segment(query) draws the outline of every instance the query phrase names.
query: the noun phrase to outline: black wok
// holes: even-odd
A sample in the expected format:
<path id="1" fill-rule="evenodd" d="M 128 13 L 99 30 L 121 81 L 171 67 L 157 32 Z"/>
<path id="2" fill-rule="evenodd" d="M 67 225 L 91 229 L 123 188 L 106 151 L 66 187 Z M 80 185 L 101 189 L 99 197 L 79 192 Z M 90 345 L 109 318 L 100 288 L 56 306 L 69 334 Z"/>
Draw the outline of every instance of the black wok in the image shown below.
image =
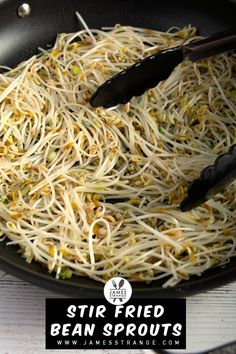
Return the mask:
<path id="1" fill-rule="evenodd" d="M 77 22 L 74 14 L 77 9 L 85 19 L 90 27 L 95 28 L 112 25 L 119 23 L 149 28 L 164 30 L 172 26 L 182 26 L 190 23 L 198 27 L 201 34 L 206 35 L 227 29 L 235 28 L 236 2 L 219 0 L 184 0 L 180 1 L 163 0 L 149 1 L 121 0 L 117 1 L 105 0 L 96 1 L 90 0 L 28 0 L 31 10 L 31 14 L 21 19 L 17 14 L 18 8 L 24 1 L 12 0 L 0 0 L 0 64 L 12 66 L 36 53 L 38 47 L 46 47 L 46 45 L 54 42 L 56 34 L 60 32 L 71 32 L 79 30 L 81 26 Z M 103 285 L 86 278 L 75 277 L 69 280 L 57 280 L 37 263 L 27 264 L 16 252 L 17 248 L 6 246 L 5 242 L 0 242 L 0 267 L 6 271 L 42 287 L 63 293 L 78 296 L 102 296 Z M 194 277 L 171 289 L 163 289 L 160 282 L 154 282 L 150 285 L 139 283 L 133 285 L 135 295 L 140 297 L 169 296 L 184 296 L 219 286 L 236 278 L 236 259 L 234 258 L 223 268 L 217 268 L 207 271 L 200 277 Z"/>

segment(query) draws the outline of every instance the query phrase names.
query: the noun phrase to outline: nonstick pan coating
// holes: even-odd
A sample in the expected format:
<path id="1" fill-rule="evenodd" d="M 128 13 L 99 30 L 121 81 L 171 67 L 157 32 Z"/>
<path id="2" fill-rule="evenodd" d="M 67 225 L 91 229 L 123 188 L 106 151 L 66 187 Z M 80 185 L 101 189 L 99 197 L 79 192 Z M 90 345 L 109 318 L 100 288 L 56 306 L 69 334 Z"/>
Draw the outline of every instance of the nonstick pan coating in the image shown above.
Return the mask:
<path id="1" fill-rule="evenodd" d="M 100 28 L 104 26 L 110 26 L 118 23 L 156 29 L 165 30 L 172 26 L 183 26 L 187 24 L 197 26 L 201 35 L 207 35 L 228 29 L 235 29 L 236 2 L 219 0 L 177 1 L 173 0 L 151 1 L 121 0 L 117 1 L 105 0 L 96 1 L 92 0 L 28 0 L 31 10 L 31 14 L 24 18 L 17 17 L 17 9 L 24 1 L 6 0 L 0 0 L 0 65 L 13 66 L 36 53 L 38 47 L 44 47 L 48 44 L 53 44 L 57 33 L 62 32 L 74 32 L 82 28 L 78 23 L 74 14 L 77 9 L 91 28 Z M 27 264 L 17 253 L 17 248 L 6 246 L 6 242 L 0 242 L 0 268 L 37 285 L 45 288 L 74 296 L 102 296 L 103 285 L 87 278 L 74 277 L 69 280 L 57 280 L 37 263 Z M 163 289 L 160 282 L 154 282 L 150 285 L 139 283 L 133 284 L 133 290 L 136 296 L 140 297 L 173 296 L 184 296 L 225 284 L 236 279 L 236 260 L 235 258 L 222 268 L 217 268 L 207 271 L 200 277 L 194 277 L 173 288 Z"/>

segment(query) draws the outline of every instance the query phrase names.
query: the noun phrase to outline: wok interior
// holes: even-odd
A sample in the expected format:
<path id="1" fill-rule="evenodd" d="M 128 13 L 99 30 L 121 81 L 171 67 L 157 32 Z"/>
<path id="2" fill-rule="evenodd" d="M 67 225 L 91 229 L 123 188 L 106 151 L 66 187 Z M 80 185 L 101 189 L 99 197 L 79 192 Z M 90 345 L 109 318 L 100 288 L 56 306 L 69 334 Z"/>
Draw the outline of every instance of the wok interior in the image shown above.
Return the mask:
<path id="1" fill-rule="evenodd" d="M 165 30 L 172 26 L 183 26 L 190 23 L 198 28 L 201 34 L 206 35 L 235 27 L 235 13 L 236 5 L 229 1 L 222 1 L 214 2 L 209 0 L 203 1 L 185 1 L 177 2 L 169 0 L 163 1 L 152 1 L 138 2 L 133 0 L 114 2 L 108 0 L 98 1 L 94 7 L 94 1 L 63 0 L 51 1 L 30 1 L 32 12 L 28 18 L 21 19 L 15 14 L 20 2 L 9 0 L 0 5 L 0 41 L 1 45 L 0 62 L 3 65 L 13 66 L 36 53 L 38 47 L 44 47 L 48 44 L 52 44 L 58 32 L 75 32 L 81 28 L 77 22 L 74 14 L 76 10 L 80 11 L 90 28 L 99 28 L 103 26 L 109 26 L 118 23 L 161 30 Z M 51 289 L 76 295 L 85 293 L 91 296 L 101 295 L 100 291 L 104 285 L 82 277 L 74 277 L 69 280 L 57 280 L 37 263 L 27 264 L 17 253 L 17 248 L 6 246 L 6 242 L 0 242 L 0 262 L 2 268 L 36 284 Z M 134 290 L 139 297 L 147 292 L 148 296 L 157 295 L 174 296 L 195 292 L 224 283 L 235 278 L 234 273 L 236 269 L 236 259 L 232 259 L 230 263 L 223 269 L 219 268 L 209 270 L 200 277 L 195 277 L 171 289 L 162 289 L 160 282 L 156 281 L 149 285 L 141 283 L 134 284 Z"/>

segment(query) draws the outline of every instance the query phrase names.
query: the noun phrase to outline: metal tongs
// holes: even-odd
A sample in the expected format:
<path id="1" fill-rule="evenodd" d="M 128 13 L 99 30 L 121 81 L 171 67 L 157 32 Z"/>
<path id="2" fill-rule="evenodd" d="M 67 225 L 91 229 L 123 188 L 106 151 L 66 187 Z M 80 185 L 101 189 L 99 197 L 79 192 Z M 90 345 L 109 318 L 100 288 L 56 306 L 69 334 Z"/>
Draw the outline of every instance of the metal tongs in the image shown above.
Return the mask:
<path id="1" fill-rule="evenodd" d="M 138 96 L 142 94 L 147 90 L 155 86 L 170 75 L 174 68 L 185 59 L 190 60 L 194 62 L 205 58 L 231 50 L 236 49 L 236 30 L 219 33 L 202 40 L 194 41 L 188 44 L 175 47 L 160 51 L 131 66 L 125 70 L 117 74 L 100 86 L 92 96 L 90 102 L 93 107 L 102 106 L 106 108 L 111 107 L 120 103 L 125 104 L 134 96 Z M 222 190 L 236 178 L 236 146 L 234 145 L 228 152 L 228 153 L 217 158 L 213 166 L 206 167 L 202 172 L 200 178 L 193 181 L 188 190 L 187 196 L 182 202 L 180 206 L 182 211 L 187 211 L 200 205 Z"/>

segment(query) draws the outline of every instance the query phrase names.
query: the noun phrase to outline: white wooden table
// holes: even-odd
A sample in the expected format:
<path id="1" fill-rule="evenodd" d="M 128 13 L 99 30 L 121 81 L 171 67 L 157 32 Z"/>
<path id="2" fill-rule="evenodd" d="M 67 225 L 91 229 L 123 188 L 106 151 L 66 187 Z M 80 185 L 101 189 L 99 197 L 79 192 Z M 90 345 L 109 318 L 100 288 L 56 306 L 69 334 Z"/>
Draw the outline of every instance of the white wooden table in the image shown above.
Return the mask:
<path id="1" fill-rule="evenodd" d="M 0 354 L 79 354 L 120 354 L 120 350 L 70 350 L 52 351 L 44 349 L 44 327 L 45 297 L 60 297 L 60 295 L 41 289 L 5 273 L 0 270 Z M 190 352 L 197 352 L 202 350 L 211 348 L 236 339 L 236 282 L 223 287 L 191 297 L 187 298 L 187 351 L 178 351 L 179 354 Z M 122 352 L 126 354 L 151 354 L 152 350 L 123 350 Z"/>

